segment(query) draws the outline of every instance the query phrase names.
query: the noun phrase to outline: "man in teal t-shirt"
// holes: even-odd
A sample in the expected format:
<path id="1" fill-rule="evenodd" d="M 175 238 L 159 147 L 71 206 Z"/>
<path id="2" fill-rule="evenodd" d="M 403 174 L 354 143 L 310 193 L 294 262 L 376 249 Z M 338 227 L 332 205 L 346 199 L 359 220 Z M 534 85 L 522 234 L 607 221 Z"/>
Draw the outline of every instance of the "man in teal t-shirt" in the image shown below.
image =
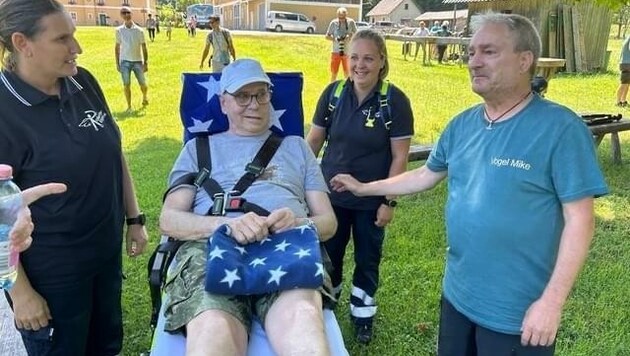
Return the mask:
<path id="1" fill-rule="evenodd" d="M 475 17 L 472 24 L 475 33 L 469 47 L 469 69 L 473 91 L 482 97 L 484 102 L 462 112 L 453 119 L 442 134 L 425 166 L 390 179 L 362 184 L 349 175 L 338 175 L 332 179 L 332 187 L 337 191 L 349 190 L 358 195 L 394 195 L 409 194 L 430 189 L 448 176 L 448 199 L 446 209 L 448 248 L 443 288 L 438 349 L 438 356 L 481 355 L 553 355 L 563 306 L 585 260 L 594 231 L 593 199 L 606 194 L 608 190 L 599 167 L 591 134 L 580 118 L 567 108 L 546 100 L 531 92 L 530 84 L 541 49 L 540 37 L 531 21 L 519 15 L 490 13 Z"/>

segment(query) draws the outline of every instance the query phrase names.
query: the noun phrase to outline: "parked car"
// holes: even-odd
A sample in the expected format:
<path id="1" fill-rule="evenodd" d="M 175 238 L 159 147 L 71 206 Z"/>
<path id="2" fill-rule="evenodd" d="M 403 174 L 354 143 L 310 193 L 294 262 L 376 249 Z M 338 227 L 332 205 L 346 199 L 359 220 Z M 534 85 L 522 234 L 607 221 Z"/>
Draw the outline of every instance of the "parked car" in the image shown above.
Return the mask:
<path id="1" fill-rule="evenodd" d="M 296 32 L 303 32 L 311 34 L 316 31 L 316 26 L 305 14 L 279 11 L 269 11 L 265 27 L 268 30 L 279 32 L 287 31 Z"/>
<path id="2" fill-rule="evenodd" d="M 382 33 L 391 33 L 395 32 L 398 28 L 398 26 L 390 21 L 376 21 L 373 26 L 374 29 L 381 32 Z"/>
<path id="3" fill-rule="evenodd" d="M 404 27 L 395 31 L 395 34 L 398 35 L 412 35 L 416 29 L 417 28 L 409 27 Z"/>
<path id="4" fill-rule="evenodd" d="M 369 28 L 373 27 L 372 26 L 370 23 L 361 21 L 355 21 L 355 23 L 358 31 L 359 30 Z"/>

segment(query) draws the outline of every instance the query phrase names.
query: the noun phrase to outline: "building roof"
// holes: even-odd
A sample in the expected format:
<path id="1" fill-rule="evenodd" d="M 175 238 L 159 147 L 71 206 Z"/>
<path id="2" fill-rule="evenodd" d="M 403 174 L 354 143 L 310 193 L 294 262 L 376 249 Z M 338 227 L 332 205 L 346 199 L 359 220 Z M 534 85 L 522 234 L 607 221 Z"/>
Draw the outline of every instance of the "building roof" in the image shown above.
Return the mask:
<path id="1" fill-rule="evenodd" d="M 405 0 L 382 0 L 373 8 L 368 12 L 366 16 L 380 16 L 389 15 Z"/>
<path id="2" fill-rule="evenodd" d="M 439 21 L 447 20 L 451 20 L 455 17 L 454 11 L 449 11 L 425 12 L 419 16 L 414 19 L 420 22 L 420 20 L 424 21 L 429 20 L 441 20 Z M 457 18 L 468 18 L 468 9 L 456 10 Z"/>

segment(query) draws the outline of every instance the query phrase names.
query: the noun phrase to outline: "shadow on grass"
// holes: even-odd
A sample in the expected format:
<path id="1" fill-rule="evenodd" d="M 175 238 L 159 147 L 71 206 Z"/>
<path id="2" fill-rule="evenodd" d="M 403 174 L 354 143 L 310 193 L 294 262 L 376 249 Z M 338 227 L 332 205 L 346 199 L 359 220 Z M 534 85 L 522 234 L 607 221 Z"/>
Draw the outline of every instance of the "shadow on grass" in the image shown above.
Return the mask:
<path id="1" fill-rule="evenodd" d="M 127 119 L 144 117 L 146 114 L 146 106 L 142 106 L 142 107 L 136 109 L 119 111 L 112 112 L 113 117 L 114 115 L 115 120 L 120 122 L 125 120 Z"/>

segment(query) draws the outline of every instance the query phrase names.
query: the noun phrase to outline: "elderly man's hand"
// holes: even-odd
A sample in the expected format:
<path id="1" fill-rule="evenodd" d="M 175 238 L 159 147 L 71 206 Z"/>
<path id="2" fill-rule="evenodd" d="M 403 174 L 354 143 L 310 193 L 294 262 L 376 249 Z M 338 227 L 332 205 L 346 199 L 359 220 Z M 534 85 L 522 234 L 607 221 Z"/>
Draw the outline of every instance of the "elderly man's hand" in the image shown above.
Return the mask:
<path id="1" fill-rule="evenodd" d="M 66 191 L 66 185 L 59 183 L 49 183 L 32 187 L 27 189 L 22 192 L 22 196 L 25 207 L 19 212 L 17 220 L 9 234 L 10 244 L 11 248 L 17 252 L 21 252 L 25 250 L 31 245 L 32 241 L 31 235 L 34 228 L 34 225 L 31 219 L 31 214 L 30 210 L 27 206 L 41 198 L 53 194 L 58 194 Z"/>
<path id="2" fill-rule="evenodd" d="M 250 212 L 233 219 L 229 219 L 226 223 L 229 228 L 229 233 L 239 244 L 247 244 L 258 241 L 261 241 L 269 235 L 269 230 L 266 223 L 266 217 L 259 216 L 252 212 Z"/>
<path id="3" fill-rule="evenodd" d="M 273 233 L 277 233 L 285 231 L 296 226 L 297 225 L 296 220 L 295 214 L 288 208 L 280 208 L 282 209 L 274 210 L 267 218 L 267 224 L 269 232 Z"/>

